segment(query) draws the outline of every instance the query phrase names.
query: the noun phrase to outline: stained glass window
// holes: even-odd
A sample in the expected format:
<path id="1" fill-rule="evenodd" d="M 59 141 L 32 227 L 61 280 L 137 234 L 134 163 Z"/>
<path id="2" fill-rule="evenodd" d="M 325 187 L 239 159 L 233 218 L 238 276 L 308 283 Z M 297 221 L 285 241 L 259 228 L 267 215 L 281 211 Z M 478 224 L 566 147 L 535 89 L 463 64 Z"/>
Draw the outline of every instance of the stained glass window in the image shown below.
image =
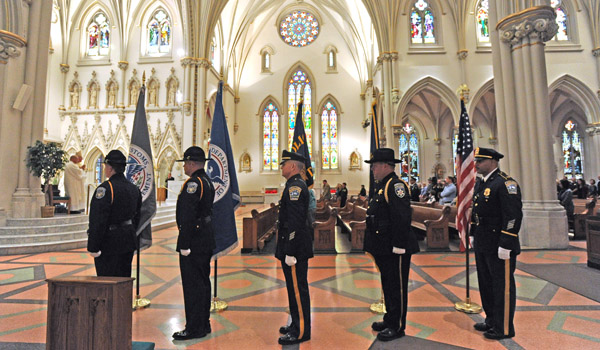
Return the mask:
<path id="1" fill-rule="evenodd" d="M 110 40 L 110 24 L 107 19 L 107 16 L 103 12 L 99 11 L 92 18 L 87 27 L 87 56 L 106 56 L 109 54 Z"/>
<path id="2" fill-rule="evenodd" d="M 480 43 L 490 43 L 489 30 L 489 0 L 481 0 L 478 5 L 476 14 L 477 28 L 477 38 Z"/>
<path id="3" fill-rule="evenodd" d="M 278 158 L 279 151 L 278 146 L 279 136 L 278 132 L 279 128 L 279 111 L 271 102 L 264 108 L 263 121 L 263 170 L 277 170 L 279 165 Z"/>
<path id="4" fill-rule="evenodd" d="M 169 53 L 171 49 L 171 22 L 169 17 L 163 9 L 158 9 L 151 18 L 147 26 L 148 30 L 148 54 L 162 54 Z"/>
<path id="5" fill-rule="evenodd" d="M 578 179 L 583 177 L 583 146 L 578 131 L 576 130 L 577 124 L 570 120 L 565 125 L 562 135 L 563 137 L 562 145 L 563 157 L 563 163 L 564 175 L 569 178 L 574 177 L 578 178 Z"/>
<path id="6" fill-rule="evenodd" d="M 556 22 L 558 26 L 558 30 L 556 36 L 555 34 L 554 40 L 559 41 L 569 41 L 568 32 L 568 17 L 565 11 L 565 9 L 560 0 L 551 0 L 551 6 L 555 9 L 556 17 Z"/>
<path id="7" fill-rule="evenodd" d="M 327 102 L 325 105 L 321 114 L 322 151 L 322 165 L 323 169 L 338 169 L 338 158 L 339 152 L 338 147 L 338 136 L 337 131 L 338 127 L 337 123 L 338 117 L 336 106 L 331 103 L 333 102 Z"/>
<path id="8" fill-rule="evenodd" d="M 436 42 L 434 31 L 434 23 L 435 21 L 433 13 L 429 7 L 428 3 L 423 0 L 417 0 L 414 4 L 411 11 L 411 39 L 413 44 L 431 44 Z"/>
<path id="9" fill-rule="evenodd" d="M 215 39 L 213 38 L 210 45 L 210 62 L 213 67 L 215 64 L 215 54 L 216 48 Z"/>
<path id="10" fill-rule="evenodd" d="M 312 161 L 312 153 L 311 112 L 311 96 L 312 90 L 310 81 L 303 70 L 298 70 L 291 77 L 288 84 L 288 149 L 291 149 L 292 140 L 294 132 L 297 109 L 297 105 L 300 99 L 301 94 L 302 92 L 304 97 L 303 112 L 303 119 L 306 136 L 306 141 L 309 148 L 309 153 Z"/>
<path id="11" fill-rule="evenodd" d="M 314 15 L 306 11 L 294 11 L 285 17 L 281 22 L 279 26 L 281 38 L 291 46 L 298 47 L 303 47 L 312 43 L 317 37 L 319 33 L 319 24 Z"/>
<path id="12" fill-rule="evenodd" d="M 104 161 L 104 157 L 100 154 L 95 163 L 94 172 L 94 178 L 96 182 L 96 184 L 101 184 L 103 181 L 103 170 L 102 166 Z"/>
<path id="13" fill-rule="evenodd" d="M 402 129 L 399 138 L 399 153 L 401 162 L 400 164 L 401 178 L 408 182 L 409 177 L 414 177 L 418 183 L 419 179 L 419 146 L 418 148 L 419 141 L 417 133 L 411 125 L 408 122 Z"/>

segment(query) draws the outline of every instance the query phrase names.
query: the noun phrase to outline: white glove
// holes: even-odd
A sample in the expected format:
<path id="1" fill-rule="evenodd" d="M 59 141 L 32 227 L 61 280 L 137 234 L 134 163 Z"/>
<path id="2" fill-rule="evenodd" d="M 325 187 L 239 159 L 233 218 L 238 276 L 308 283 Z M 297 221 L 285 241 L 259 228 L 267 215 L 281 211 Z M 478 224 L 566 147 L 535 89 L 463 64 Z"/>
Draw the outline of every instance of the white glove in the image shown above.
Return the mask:
<path id="1" fill-rule="evenodd" d="M 393 246 L 392 252 L 395 254 L 400 254 L 398 255 L 405 254 L 406 252 L 406 250 L 402 248 L 394 247 Z"/>
<path id="2" fill-rule="evenodd" d="M 101 251 L 97 251 L 99 252 L 89 252 L 89 255 L 94 258 L 98 258 L 101 254 Z"/>
<path id="3" fill-rule="evenodd" d="M 472 248 L 474 247 L 474 236 L 469 236 L 469 241 L 471 249 Z"/>
<path id="4" fill-rule="evenodd" d="M 498 250 L 498 255 L 499 259 L 506 260 L 510 259 L 510 254 L 511 250 L 505 249 L 501 247 L 499 247 Z"/>
<path id="5" fill-rule="evenodd" d="M 182 256 L 186 256 L 190 255 L 191 251 L 191 249 L 182 249 L 181 248 L 180 253 Z"/>
<path id="6" fill-rule="evenodd" d="M 297 259 L 295 257 L 286 255 L 285 258 L 285 262 L 288 266 L 292 266 L 296 264 L 297 263 Z"/>

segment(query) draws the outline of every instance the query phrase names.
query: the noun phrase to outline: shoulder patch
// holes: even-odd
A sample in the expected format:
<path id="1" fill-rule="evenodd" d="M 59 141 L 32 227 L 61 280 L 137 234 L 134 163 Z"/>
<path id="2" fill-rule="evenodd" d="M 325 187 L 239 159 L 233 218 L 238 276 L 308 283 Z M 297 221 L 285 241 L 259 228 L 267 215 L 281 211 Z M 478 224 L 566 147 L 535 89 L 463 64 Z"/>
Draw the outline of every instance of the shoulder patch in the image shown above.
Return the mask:
<path id="1" fill-rule="evenodd" d="M 194 182 L 189 182 L 187 185 L 186 190 L 188 194 L 192 194 L 196 192 L 198 188 L 198 184 Z"/>
<path id="2" fill-rule="evenodd" d="M 505 185 L 509 194 L 517 194 L 518 192 L 518 186 L 516 182 L 512 180 L 505 182 Z"/>
<path id="3" fill-rule="evenodd" d="M 302 191 L 302 188 L 298 186 L 291 186 L 288 191 L 289 193 L 290 200 L 296 201 L 297 200 L 298 200 Z"/>
<path id="4" fill-rule="evenodd" d="M 394 190 L 396 194 L 399 198 L 404 198 L 406 194 L 406 192 L 404 188 L 404 184 L 401 182 L 394 184 Z"/>
<path id="5" fill-rule="evenodd" d="M 96 191 L 96 196 L 95 194 L 96 199 L 101 199 L 105 196 L 106 192 L 106 188 L 102 187 L 98 187 Z"/>

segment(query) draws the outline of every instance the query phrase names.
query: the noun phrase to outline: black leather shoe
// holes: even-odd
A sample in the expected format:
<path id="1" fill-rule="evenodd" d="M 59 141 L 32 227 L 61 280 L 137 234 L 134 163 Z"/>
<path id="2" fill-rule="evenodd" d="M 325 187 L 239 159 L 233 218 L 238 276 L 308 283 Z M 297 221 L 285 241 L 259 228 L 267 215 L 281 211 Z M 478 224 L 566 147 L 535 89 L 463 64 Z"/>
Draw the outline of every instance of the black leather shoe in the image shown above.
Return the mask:
<path id="1" fill-rule="evenodd" d="M 405 332 L 403 330 L 401 331 L 396 330 L 389 328 L 387 328 L 382 331 L 378 333 L 377 338 L 378 340 L 383 341 L 389 341 L 400 338 L 404 336 L 405 336 Z"/>
<path id="2" fill-rule="evenodd" d="M 279 328 L 279 333 L 284 335 L 289 333 L 292 329 L 291 324 L 290 326 L 286 325 L 287 326 L 283 326 Z"/>
<path id="3" fill-rule="evenodd" d="M 282 345 L 288 345 L 297 344 L 305 341 L 310 340 L 310 336 L 304 336 L 303 338 L 299 339 L 297 336 L 290 333 L 287 333 L 279 338 L 278 343 Z"/>
<path id="4" fill-rule="evenodd" d="M 173 338 L 176 340 L 183 340 L 201 338 L 205 337 L 208 334 L 204 331 L 200 332 L 191 332 L 186 329 L 178 332 L 173 333 Z"/>
<path id="5" fill-rule="evenodd" d="M 483 332 L 490 330 L 493 327 L 484 322 L 481 323 L 477 323 L 473 326 L 475 330 Z"/>
<path id="6" fill-rule="evenodd" d="M 205 333 L 210 334 L 212 331 L 211 327 L 210 322 L 205 326 L 204 331 Z"/>
<path id="7" fill-rule="evenodd" d="M 492 328 L 484 333 L 484 337 L 489 338 L 487 339 L 497 340 L 514 337 L 514 333 L 506 335 L 501 332 L 496 331 L 494 328 Z"/>
<path id="8" fill-rule="evenodd" d="M 387 327 L 383 321 L 379 321 L 381 322 L 373 322 L 371 326 L 372 330 L 379 332 L 380 332 L 386 329 Z"/>

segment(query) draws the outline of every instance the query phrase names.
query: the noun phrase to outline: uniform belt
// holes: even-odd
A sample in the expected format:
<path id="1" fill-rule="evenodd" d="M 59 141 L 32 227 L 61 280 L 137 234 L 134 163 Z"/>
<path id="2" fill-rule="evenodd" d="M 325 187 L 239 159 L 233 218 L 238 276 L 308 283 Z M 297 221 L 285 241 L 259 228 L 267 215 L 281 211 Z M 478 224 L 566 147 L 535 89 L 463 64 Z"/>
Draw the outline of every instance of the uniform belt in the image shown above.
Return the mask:
<path id="1" fill-rule="evenodd" d="M 479 226 L 480 225 L 497 225 L 502 223 L 502 219 L 499 217 L 480 217 L 480 216 L 476 214 L 475 217 L 475 224 Z"/>
<path id="2" fill-rule="evenodd" d="M 130 219 L 128 220 L 127 220 L 117 224 L 111 224 L 108 229 L 111 231 L 118 229 L 120 227 L 129 226 L 127 225 L 132 225 L 133 223 L 131 219 Z"/>

